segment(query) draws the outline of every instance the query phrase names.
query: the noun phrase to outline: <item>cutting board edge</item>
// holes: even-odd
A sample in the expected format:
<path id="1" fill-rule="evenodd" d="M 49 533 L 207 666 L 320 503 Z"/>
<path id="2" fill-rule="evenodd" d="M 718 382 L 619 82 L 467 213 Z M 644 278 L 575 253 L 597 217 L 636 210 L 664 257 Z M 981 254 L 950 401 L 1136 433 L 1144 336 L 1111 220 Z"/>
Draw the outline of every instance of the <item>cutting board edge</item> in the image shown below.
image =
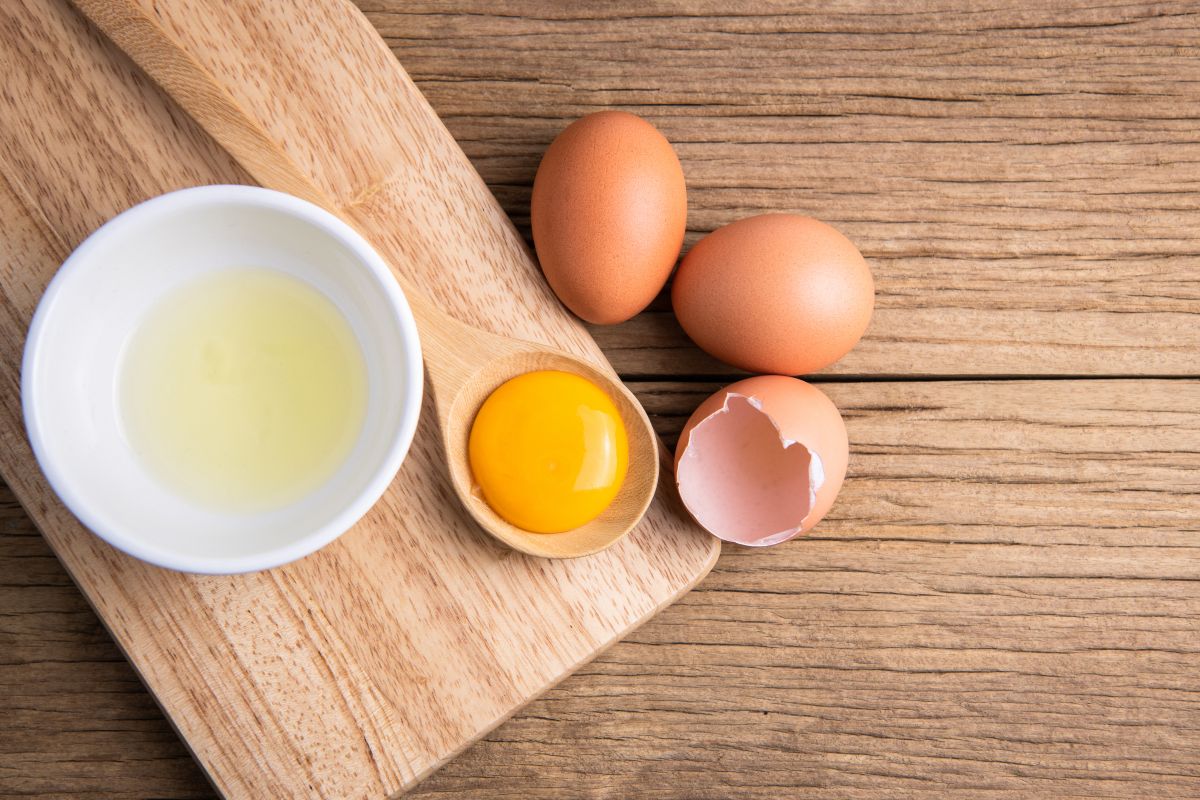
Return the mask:
<path id="1" fill-rule="evenodd" d="M 415 776 L 412 780 L 395 792 L 388 796 L 387 800 L 396 800 L 414 789 L 424 781 L 509 720 L 530 704 L 542 697 L 576 672 L 602 655 L 619 642 L 690 592 L 711 572 L 719 559 L 722 550 L 721 541 L 713 536 L 709 536 L 709 556 L 698 573 L 677 591 L 657 604 L 627 627 L 617 632 L 613 636 L 530 695 L 526 699 L 492 722 L 480 728 L 477 734 Z M 205 771 L 206 776 L 212 784 L 213 778 Z"/>
<path id="2" fill-rule="evenodd" d="M 45 483 L 45 478 L 39 474 L 29 476 L 15 475 L 0 463 L 0 476 L 10 487 L 20 506 L 35 524 L 37 529 L 120 653 L 216 794 L 223 798 L 228 796 L 219 782 L 176 723 L 174 716 L 139 665 L 123 644 L 121 634 L 113 629 L 88 587 L 76 574 L 77 560 L 69 547 L 59 547 L 57 534 L 48 532 L 38 520 L 40 515 L 26 496 L 36 499 L 36 492 L 27 484 L 28 480 Z M 391 800 L 402 797 L 450 762 L 498 728 L 534 701 L 538 699 L 690 592 L 712 571 L 719 559 L 722 549 L 722 542 L 714 536 L 708 536 L 708 556 L 689 580 L 629 624 L 550 680 L 504 714 L 478 729 L 476 734 L 419 772 L 386 797 Z M 29 460 L 35 461 L 27 435 L 22 430 L 21 445 L 28 449 Z M 120 557 L 119 551 L 104 541 L 101 545 Z M 57 499 L 57 495 L 47 482 L 43 490 Z M 696 526 L 698 534 L 704 533 Z"/>
<path id="3" fill-rule="evenodd" d="M 709 536 L 709 556 L 695 575 L 675 592 L 658 603 L 627 627 L 615 633 L 612 637 L 534 692 L 528 698 L 485 726 L 460 746 L 415 775 L 413 779 L 388 796 L 386 800 L 397 800 L 411 791 L 447 764 L 501 726 L 531 703 L 540 698 L 585 666 L 606 652 L 619 642 L 690 592 L 713 570 L 723 549 L 720 540 Z M 203 759 L 199 757 L 138 665 L 137 660 L 132 658 L 99 609 L 90 592 L 77 578 L 69 556 L 65 557 L 54 541 L 36 522 L 36 516 L 27 506 L 19 479 L 14 482 L 6 469 L 0 468 L 0 477 L 9 485 L 23 510 L 35 521 L 35 525 L 100 623 L 188 753 L 217 795 L 223 798 L 227 796 Z"/>
<path id="4" fill-rule="evenodd" d="M 701 567 L 687 583 L 655 605 L 644 614 L 530 695 L 522 702 L 480 729 L 459 747 L 431 764 L 394 792 L 386 800 L 401 798 L 443 767 L 498 728 L 522 710 L 601 655 L 694 589 L 712 571 L 719 559 L 722 548 L 720 540 L 709 536 L 709 555 Z M 35 521 L 35 525 L 100 623 L 192 759 L 212 788 L 222 798 L 227 796 L 203 759 L 198 756 L 138 664 L 122 644 L 121 637 L 112 629 L 85 585 L 78 580 L 69 551 L 60 551 L 52 535 L 48 535 L 36 521 L 37 515 L 31 512 L 26 502 L 19 477 L 15 482 L 6 469 L 0 468 L 0 477 L 9 485 L 23 510 Z"/>
<path id="5" fill-rule="evenodd" d="M 174 718 L 139 666 L 137 659 L 133 658 L 122 642 L 122 636 L 115 632 L 89 590 L 78 578 L 70 557 L 65 557 L 51 535 L 47 534 L 38 520 L 38 515 L 33 511 L 22 497 L 24 493 L 19 482 L 14 482 L 7 470 L 0 468 L 0 478 L 9 486 L 22 509 L 27 515 L 69 577 L 73 586 L 77 589 L 104 630 L 149 697 L 186 750 L 189 756 L 217 795 L 223 799 L 227 796 L 207 767 L 204 759 L 199 756 L 177 724 Z M 47 491 L 57 498 L 57 494 L 49 487 Z M 118 551 L 106 542 L 102 546 Z"/>

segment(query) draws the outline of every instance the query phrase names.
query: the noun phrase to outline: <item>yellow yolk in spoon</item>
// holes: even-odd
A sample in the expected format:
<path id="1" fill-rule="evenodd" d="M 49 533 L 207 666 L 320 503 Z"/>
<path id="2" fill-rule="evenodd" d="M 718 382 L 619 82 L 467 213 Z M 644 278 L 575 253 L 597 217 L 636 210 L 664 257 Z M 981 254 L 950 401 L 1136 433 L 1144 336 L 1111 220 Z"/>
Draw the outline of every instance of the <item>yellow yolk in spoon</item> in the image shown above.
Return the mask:
<path id="1" fill-rule="evenodd" d="M 512 525 L 534 533 L 556 533 L 578 528 L 599 516 L 612 503 L 625 477 L 628 463 L 627 435 L 618 410 L 606 392 L 579 375 L 559 371 L 541 371 L 523 374 L 504 383 L 487 398 L 474 420 L 469 439 L 469 459 L 473 476 L 490 508 Z"/>

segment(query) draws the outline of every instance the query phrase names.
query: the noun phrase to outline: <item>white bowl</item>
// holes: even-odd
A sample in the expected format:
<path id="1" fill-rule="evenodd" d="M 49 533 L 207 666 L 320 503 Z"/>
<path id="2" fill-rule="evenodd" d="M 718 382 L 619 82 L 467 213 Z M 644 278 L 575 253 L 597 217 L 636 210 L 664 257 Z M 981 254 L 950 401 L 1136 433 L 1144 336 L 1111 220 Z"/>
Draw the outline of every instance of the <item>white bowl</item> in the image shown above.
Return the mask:
<path id="1" fill-rule="evenodd" d="M 39 304 L 26 343 L 22 373 L 23 414 L 34 452 L 50 483 L 67 507 L 91 530 L 118 549 L 159 566 L 191 572 L 225 574 L 272 568 L 310 554 L 345 532 L 377 501 L 396 474 L 412 440 L 421 406 L 423 372 L 417 332 L 409 306 L 384 261 L 366 241 L 340 219 L 313 204 L 279 192 L 248 186 L 207 186 L 168 193 L 123 212 L 93 233 L 63 264 Z M 368 396 L 364 426 L 349 456 L 324 484 L 294 503 L 270 511 L 240 514 L 203 507 L 172 491 L 147 471 L 124 437 L 117 402 L 118 371 L 125 346 L 147 311 L 172 290 L 203 274 L 233 267 L 259 267 L 277 270 L 307 282 L 331 300 L 346 317 L 359 341 L 367 368 Z"/>

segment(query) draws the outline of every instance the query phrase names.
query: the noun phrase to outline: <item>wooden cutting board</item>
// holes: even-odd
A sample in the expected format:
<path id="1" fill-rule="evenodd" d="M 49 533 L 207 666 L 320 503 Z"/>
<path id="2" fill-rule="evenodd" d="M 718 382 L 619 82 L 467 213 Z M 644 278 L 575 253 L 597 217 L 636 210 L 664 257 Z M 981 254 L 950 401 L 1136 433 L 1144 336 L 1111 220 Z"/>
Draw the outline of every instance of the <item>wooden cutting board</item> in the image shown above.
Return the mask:
<path id="1" fill-rule="evenodd" d="M 364 520 L 330 547 L 285 568 L 244 576 L 191 576 L 154 568 L 117 552 L 83 529 L 55 498 L 33 460 L 20 417 L 19 362 L 29 320 L 47 282 L 68 252 L 104 220 L 135 203 L 168 190 L 207 183 L 250 182 L 242 170 L 62 0 L 8 0 L 0 6 L 0 334 L 0 469 L 220 791 L 230 798 L 383 798 L 406 790 L 534 697 L 694 585 L 713 566 L 718 544 L 689 523 L 664 489 L 639 528 L 608 552 L 573 562 L 537 560 L 502 548 L 480 532 L 452 499 L 429 401 L 410 454 L 389 492 Z M 146 0 L 148 10 L 209 69 L 338 203 L 354 207 L 367 235 L 396 268 L 462 320 L 500 332 L 542 340 L 605 364 L 594 342 L 549 292 L 522 241 L 470 164 L 369 23 L 348 2 L 260 3 L 251 0 Z"/>

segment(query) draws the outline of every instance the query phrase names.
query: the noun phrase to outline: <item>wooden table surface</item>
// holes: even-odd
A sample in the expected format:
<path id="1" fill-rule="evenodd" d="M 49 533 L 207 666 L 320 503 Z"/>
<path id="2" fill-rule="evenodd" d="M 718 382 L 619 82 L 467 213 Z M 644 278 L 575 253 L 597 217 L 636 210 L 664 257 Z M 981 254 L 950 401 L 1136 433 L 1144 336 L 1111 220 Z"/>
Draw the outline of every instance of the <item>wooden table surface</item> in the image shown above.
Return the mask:
<path id="1" fill-rule="evenodd" d="M 843 410 L 852 440 L 849 476 L 835 509 L 810 537 L 762 551 L 730 547 L 700 587 L 433 776 L 410 797 L 565 798 L 1200 797 L 1200 110 L 1200 10 L 1195 3 L 995 2 L 834 3 L 622 2 L 601 4 L 360 1 L 519 226 L 527 232 L 530 184 L 541 152 L 568 120 L 610 106 L 646 115 L 675 143 L 689 181 L 689 244 L 719 224 L 762 211 L 801 211 L 832 222 L 859 244 L 877 276 L 877 314 L 860 348 L 817 379 Z M 212 790 L 66 574 L 5 488 L 0 494 L 0 797 L 210 799 Z M 593 333 L 650 411 L 669 445 L 699 400 L 737 375 L 687 344 L 662 297 L 645 315 Z"/>

